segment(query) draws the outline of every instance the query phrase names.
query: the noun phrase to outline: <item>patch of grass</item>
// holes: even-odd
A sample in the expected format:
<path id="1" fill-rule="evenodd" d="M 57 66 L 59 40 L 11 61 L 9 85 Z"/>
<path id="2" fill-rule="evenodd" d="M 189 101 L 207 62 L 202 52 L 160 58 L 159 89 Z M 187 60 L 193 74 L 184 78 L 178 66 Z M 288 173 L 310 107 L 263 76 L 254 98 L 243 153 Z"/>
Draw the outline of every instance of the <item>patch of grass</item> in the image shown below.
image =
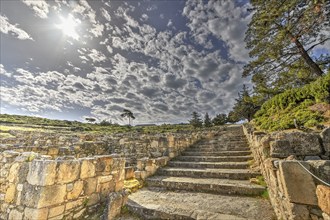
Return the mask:
<path id="1" fill-rule="evenodd" d="M 254 159 L 250 159 L 252 160 L 248 160 L 248 164 L 250 167 L 254 165 L 255 161 Z"/>
<path id="2" fill-rule="evenodd" d="M 267 187 L 267 185 L 265 181 L 263 176 L 259 175 L 261 176 L 257 176 L 256 179 L 258 180 L 258 184 L 262 186 Z"/>
<path id="3" fill-rule="evenodd" d="M 263 199 L 267 199 L 268 201 L 269 197 L 269 194 L 267 189 L 265 190 L 264 191 L 261 195 L 261 196 Z"/>

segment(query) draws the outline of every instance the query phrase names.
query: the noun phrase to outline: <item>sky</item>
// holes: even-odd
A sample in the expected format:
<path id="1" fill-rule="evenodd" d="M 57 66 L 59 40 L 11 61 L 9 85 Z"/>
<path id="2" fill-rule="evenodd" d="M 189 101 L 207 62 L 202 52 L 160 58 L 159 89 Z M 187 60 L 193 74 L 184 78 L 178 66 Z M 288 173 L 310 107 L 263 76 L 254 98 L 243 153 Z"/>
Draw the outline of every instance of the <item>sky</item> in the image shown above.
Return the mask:
<path id="1" fill-rule="evenodd" d="M 125 108 L 131 110 L 135 116 L 134 124 L 153 123 L 176 123 L 187 122 L 191 117 L 193 110 L 203 115 L 208 112 L 212 117 L 220 113 L 229 113 L 243 84 L 251 86 L 249 79 L 241 77 L 243 65 L 249 61 L 248 52 L 245 48 L 244 35 L 251 17 L 247 10 L 250 4 L 245 1 L 215 1 L 189 0 L 185 1 L 175 0 L 166 1 L 156 0 L 145 1 L 133 0 L 129 1 L 81 0 L 77 1 L 55 0 L 51 1 L 37 0 L 1 0 L 0 23 L 1 51 L 0 58 L 1 100 L 1 113 L 30 115 L 52 118 L 81 121 L 86 117 L 93 117 L 123 124 L 128 121 L 119 116 Z"/>

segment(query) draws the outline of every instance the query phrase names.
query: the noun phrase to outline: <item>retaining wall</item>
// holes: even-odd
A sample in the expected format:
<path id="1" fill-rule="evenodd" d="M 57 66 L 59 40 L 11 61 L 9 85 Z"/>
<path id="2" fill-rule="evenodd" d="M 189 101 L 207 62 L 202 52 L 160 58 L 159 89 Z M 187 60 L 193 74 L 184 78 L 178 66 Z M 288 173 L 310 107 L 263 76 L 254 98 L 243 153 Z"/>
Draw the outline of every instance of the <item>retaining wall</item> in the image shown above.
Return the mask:
<path id="1" fill-rule="evenodd" d="M 320 133 L 307 133 L 298 131 L 290 132 L 276 132 L 269 134 L 256 131 L 249 125 L 245 125 L 244 130 L 249 142 L 256 163 L 260 168 L 263 175 L 268 186 L 269 196 L 278 219 L 317 220 L 323 219 L 330 220 L 330 187 L 312 176 L 313 175 L 330 184 L 330 162 L 329 158 L 330 128 L 326 129 Z"/>
<path id="2" fill-rule="evenodd" d="M 72 157 L 64 157 L 53 160 L 48 156 L 44 156 L 31 152 L 20 153 L 12 151 L 5 151 L 0 154 L 0 219 L 62 219 L 76 219 L 83 218 L 87 219 L 92 215 L 103 215 L 106 209 L 109 194 L 113 192 L 121 192 L 124 184 L 125 170 L 125 159 L 107 155 L 76 159 Z"/>

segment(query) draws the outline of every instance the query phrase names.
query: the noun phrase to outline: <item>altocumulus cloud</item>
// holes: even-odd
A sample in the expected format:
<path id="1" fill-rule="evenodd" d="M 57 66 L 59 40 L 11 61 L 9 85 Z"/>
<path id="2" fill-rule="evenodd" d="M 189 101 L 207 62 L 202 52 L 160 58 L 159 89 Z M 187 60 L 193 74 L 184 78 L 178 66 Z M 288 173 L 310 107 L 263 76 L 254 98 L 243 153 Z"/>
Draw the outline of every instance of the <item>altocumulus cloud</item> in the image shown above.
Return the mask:
<path id="1" fill-rule="evenodd" d="M 241 79 L 242 66 L 248 59 L 243 39 L 250 17 L 247 11 L 248 4 L 238 3 L 234 1 L 115 1 L 105 3 L 101 1 L 24 1 L 3 1 L 1 9 L 1 35 L 6 35 L 2 40 L 0 67 L 1 73 L 1 110 L 7 113 L 37 114 L 41 116 L 80 120 L 86 115 L 116 122 L 125 123 L 119 115 L 125 107 L 129 109 L 136 115 L 136 123 L 187 122 L 192 111 L 207 112 L 212 116 L 221 112 L 225 113 L 229 111 L 243 83 L 250 84 L 249 79 Z M 58 28 L 61 19 L 70 17 L 78 22 L 75 26 Z M 79 35 L 79 40 L 73 38 L 72 32 Z M 18 40 L 32 40 L 29 44 Z M 13 7 L 20 13 L 14 13 Z"/>

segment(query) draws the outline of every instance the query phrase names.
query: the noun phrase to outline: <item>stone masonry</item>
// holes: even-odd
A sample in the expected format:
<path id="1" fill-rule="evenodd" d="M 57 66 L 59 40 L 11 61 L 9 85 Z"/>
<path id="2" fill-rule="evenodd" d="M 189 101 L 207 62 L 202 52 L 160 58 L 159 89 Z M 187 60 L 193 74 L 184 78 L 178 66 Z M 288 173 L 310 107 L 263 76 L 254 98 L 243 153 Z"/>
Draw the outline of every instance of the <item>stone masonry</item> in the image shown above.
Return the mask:
<path id="1" fill-rule="evenodd" d="M 73 157 L 61 157 L 54 160 L 49 156 L 42 156 L 36 153 L 30 152 L 19 153 L 14 151 L 5 151 L 0 154 L 0 219 L 18 220 L 19 219 L 36 219 L 40 220 L 45 219 L 79 219 L 83 218 L 87 219 L 92 215 L 102 215 L 106 209 L 109 194 L 116 192 L 122 192 L 124 183 L 125 171 L 125 159 L 116 157 L 109 155 L 97 156 L 77 159 Z"/>
<path id="2" fill-rule="evenodd" d="M 319 220 L 321 219 L 330 220 L 330 211 L 329 207 L 330 201 L 330 188 L 320 181 L 313 177 L 310 172 L 325 182 L 330 183 L 330 168 L 329 151 L 328 147 L 330 138 L 330 128 L 324 129 L 321 134 L 315 133 L 307 133 L 299 131 L 285 132 L 276 132 L 268 134 L 262 132 L 254 131 L 250 124 L 244 127 L 245 134 L 247 135 L 256 164 L 260 167 L 268 186 L 270 199 L 278 219 L 289 220 Z"/>

